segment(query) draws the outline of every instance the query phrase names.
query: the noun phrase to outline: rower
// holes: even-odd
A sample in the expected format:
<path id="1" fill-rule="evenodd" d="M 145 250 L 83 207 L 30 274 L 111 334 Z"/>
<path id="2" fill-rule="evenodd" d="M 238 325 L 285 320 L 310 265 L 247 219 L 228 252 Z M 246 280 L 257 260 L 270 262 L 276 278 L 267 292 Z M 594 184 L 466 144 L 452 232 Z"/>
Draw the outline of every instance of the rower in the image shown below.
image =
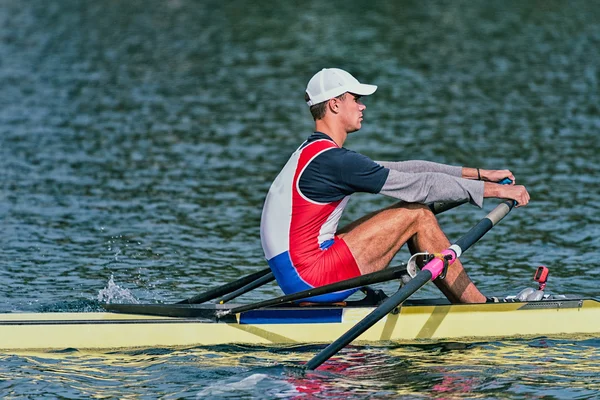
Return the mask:
<path id="1" fill-rule="evenodd" d="M 348 135 L 361 129 L 366 108 L 361 99 L 376 92 L 377 86 L 361 83 L 346 71 L 334 68 L 320 70 L 309 80 L 305 93 L 305 99 L 315 122 L 315 130 L 294 152 L 273 183 L 266 197 L 261 219 L 261 241 L 265 256 L 279 285 L 286 295 L 384 270 L 406 242 L 411 253 L 427 251 L 438 253 L 449 247 L 450 243 L 427 204 L 435 201 L 466 202 L 482 207 L 484 198 L 493 197 L 513 200 L 523 207 L 529 202 L 529 195 L 524 186 L 514 184 L 515 178 L 510 170 L 489 170 L 447 165 L 424 161 L 373 161 L 368 157 L 343 147 Z M 456 260 L 443 279 L 437 279 L 435 283 L 451 302 L 484 303 L 486 298 L 469 278 L 460 261 Z M 341 228 L 337 225 L 352 194 L 358 192 L 381 194 L 400 201 L 396 204 L 373 212 Z M 350 296 L 356 290 L 346 290 L 314 298 L 309 301 L 339 302 Z M 512 181 L 509 185 L 497 184 L 506 177 Z"/>

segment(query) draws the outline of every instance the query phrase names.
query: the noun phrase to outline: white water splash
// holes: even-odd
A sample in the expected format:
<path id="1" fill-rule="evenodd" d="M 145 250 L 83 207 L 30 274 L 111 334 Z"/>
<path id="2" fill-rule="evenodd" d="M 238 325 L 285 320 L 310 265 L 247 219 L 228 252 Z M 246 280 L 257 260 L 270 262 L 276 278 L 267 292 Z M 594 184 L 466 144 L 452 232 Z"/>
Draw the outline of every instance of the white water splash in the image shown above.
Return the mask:
<path id="1" fill-rule="evenodd" d="M 98 292 L 97 301 L 108 304 L 113 303 L 128 303 L 139 304 L 139 302 L 131 292 L 127 288 L 122 288 L 115 283 L 112 273 L 106 287 Z"/>
<path id="2" fill-rule="evenodd" d="M 261 373 L 256 373 L 238 381 L 239 377 L 233 377 L 228 380 L 216 382 L 198 393 L 197 392 L 196 399 L 225 395 L 229 396 L 233 394 L 240 395 L 241 398 L 245 395 L 256 396 L 256 393 L 260 393 L 268 398 L 285 398 L 299 394 L 294 386 L 286 382 Z M 274 391 L 268 389 L 268 386 L 262 381 L 268 381 L 272 385 L 276 382 Z"/>

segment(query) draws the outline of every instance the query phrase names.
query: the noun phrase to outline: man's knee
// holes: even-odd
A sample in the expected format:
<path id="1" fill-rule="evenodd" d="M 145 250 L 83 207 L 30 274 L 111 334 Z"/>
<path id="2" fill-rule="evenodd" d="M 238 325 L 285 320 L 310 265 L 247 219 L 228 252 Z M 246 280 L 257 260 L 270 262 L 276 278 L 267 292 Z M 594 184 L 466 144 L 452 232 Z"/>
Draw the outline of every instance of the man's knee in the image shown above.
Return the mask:
<path id="1" fill-rule="evenodd" d="M 409 220 L 410 222 L 423 223 L 437 222 L 437 219 L 434 214 L 429 207 L 423 204 L 415 203 L 407 203 L 402 202 L 394 204 L 389 208 L 393 210 L 397 210 L 399 216 L 405 220 Z"/>

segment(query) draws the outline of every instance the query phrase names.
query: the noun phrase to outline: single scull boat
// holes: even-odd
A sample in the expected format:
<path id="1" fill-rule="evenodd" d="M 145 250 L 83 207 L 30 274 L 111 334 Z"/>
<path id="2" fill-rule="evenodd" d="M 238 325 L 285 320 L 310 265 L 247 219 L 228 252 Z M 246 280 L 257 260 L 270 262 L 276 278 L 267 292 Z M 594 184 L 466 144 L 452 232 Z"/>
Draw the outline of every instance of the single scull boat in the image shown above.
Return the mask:
<path id="1" fill-rule="evenodd" d="M 60 349 L 72 348 L 83 349 L 109 349 L 118 348 L 216 345 L 237 343 L 256 344 L 311 343 L 326 343 L 336 339 L 372 311 L 376 307 L 358 306 L 311 306 L 307 307 L 287 306 L 255 310 L 219 318 L 215 316 L 215 310 L 233 309 L 235 305 L 162 305 L 158 304 L 138 305 L 115 305 L 107 306 L 116 312 L 56 313 L 9 313 L 0 315 L 0 350 Z M 600 334 L 600 302 L 595 299 L 567 299 L 509 303 L 465 304 L 450 305 L 446 300 L 410 300 L 378 322 L 357 339 L 362 342 L 469 339 L 474 340 L 515 337 Z"/>

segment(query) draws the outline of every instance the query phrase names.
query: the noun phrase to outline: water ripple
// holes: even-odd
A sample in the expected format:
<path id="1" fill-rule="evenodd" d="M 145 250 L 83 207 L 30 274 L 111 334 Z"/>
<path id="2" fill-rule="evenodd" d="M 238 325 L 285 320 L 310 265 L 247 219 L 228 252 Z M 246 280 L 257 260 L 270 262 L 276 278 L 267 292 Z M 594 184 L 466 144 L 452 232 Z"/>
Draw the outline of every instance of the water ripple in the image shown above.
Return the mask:
<path id="1" fill-rule="evenodd" d="M 380 87 L 376 95 L 367 98 L 364 128 L 349 138 L 347 146 L 377 159 L 420 159 L 487 168 L 510 168 L 531 193 L 531 205 L 517 209 L 463 257 L 472 278 L 484 292 L 496 295 L 513 294 L 533 283 L 531 276 L 539 264 L 550 266 L 549 292 L 597 296 L 595 260 L 600 253 L 600 199 L 597 131 L 600 126 L 597 3 L 584 1 L 516 2 L 457 1 L 428 4 L 417 2 L 365 2 L 243 3 L 239 1 L 81 2 L 70 0 L 35 2 L 3 1 L 0 10 L 0 280 L 0 311 L 82 311 L 99 309 L 98 296 L 110 281 L 140 302 L 175 302 L 265 267 L 259 236 L 260 211 L 268 186 L 290 154 L 313 128 L 302 98 L 305 83 L 316 69 L 337 65 Z M 591 398 L 597 390 L 598 341 L 540 341 L 364 349 L 365 357 L 349 349 L 338 358 L 348 364 L 341 372 L 317 373 L 290 383 L 282 369 L 252 371 L 281 359 L 299 365 L 309 350 L 288 349 L 283 352 L 188 349 L 160 354 L 96 354 L 81 352 L 1 357 L 0 391 L 4 396 L 120 397 L 152 392 L 158 397 L 227 397 L 480 398 L 514 397 Z M 483 211 L 465 206 L 440 216 L 440 224 L 454 241 L 495 205 L 490 200 Z M 376 196 L 359 195 L 349 203 L 343 223 L 391 202 Z M 240 299 L 247 301 L 278 295 L 280 290 L 272 283 Z M 417 294 L 426 298 L 439 295 L 432 284 Z M 409 255 L 404 249 L 395 261 L 402 261 Z"/>

